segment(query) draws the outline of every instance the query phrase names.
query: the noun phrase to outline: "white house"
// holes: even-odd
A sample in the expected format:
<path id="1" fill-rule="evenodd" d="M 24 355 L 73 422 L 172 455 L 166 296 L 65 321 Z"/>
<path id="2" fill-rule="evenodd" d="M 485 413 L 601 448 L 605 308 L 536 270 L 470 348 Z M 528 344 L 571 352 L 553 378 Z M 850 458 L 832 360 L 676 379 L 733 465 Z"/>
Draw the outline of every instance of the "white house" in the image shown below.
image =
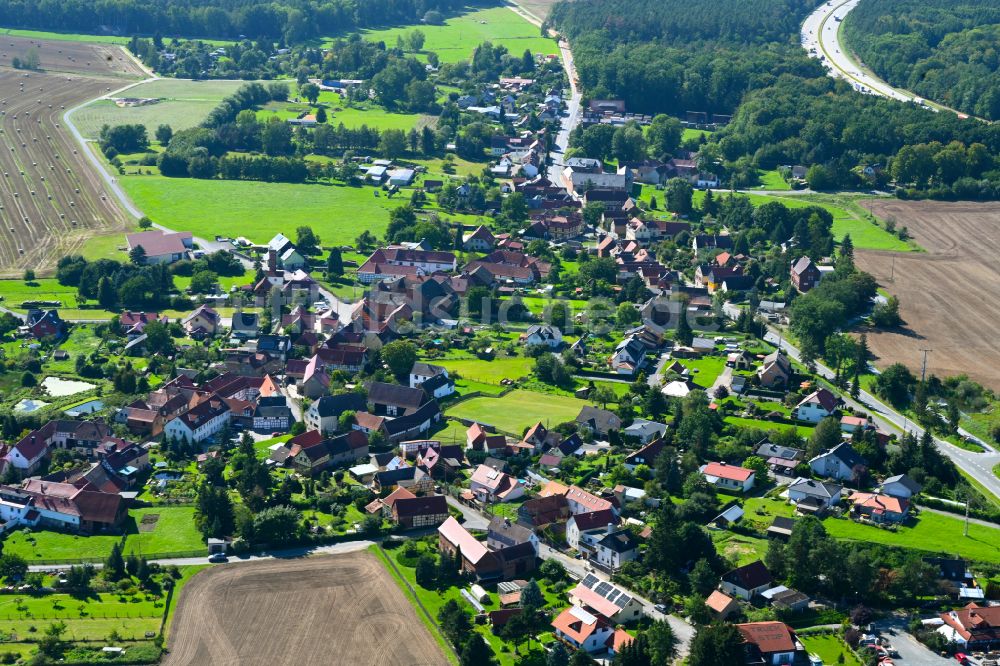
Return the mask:
<path id="1" fill-rule="evenodd" d="M 565 534 L 567 545 L 574 549 L 579 550 L 584 538 L 589 534 L 604 534 L 609 527 L 617 524 L 617 520 L 610 508 L 596 511 L 571 515 L 566 524 Z"/>
<path id="2" fill-rule="evenodd" d="M 838 398 L 828 390 L 821 388 L 804 398 L 792 412 L 792 418 L 811 423 L 817 423 L 822 419 L 833 415 L 839 404 Z"/>
<path id="3" fill-rule="evenodd" d="M 922 489 L 921 485 L 905 474 L 900 474 L 888 478 L 884 480 L 881 486 L 881 493 L 903 499 L 910 499 Z"/>
<path id="4" fill-rule="evenodd" d="M 531 325 L 523 336 L 523 340 L 526 345 L 546 345 L 553 349 L 558 348 L 562 343 L 562 333 L 558 327 L 546 325 Z"/>
<path id="5" fill-rule="evenodd" d="M 578 649 L 590 653 L 606 650 L 606 644 L 614 631 L 609 622 L 602 616 L 588 612 L 581 607 L 573 605 L 565 610 L 551 622 L 556 636 Z"/>
<path id="6" fill-rule="evenodd" d="M 416 388 L 425 382 L 439 375 L 448 376 L 448 371 L 445 367 L 418 361 L 416 361 L 411 369 L 409 376 L 409 387 Z"/>
<path id="7" fill-rule="evenodd" d="M 591 552 L 589 559 L 596 562 L 606 570 L 616 571 L 623 563 L 638 559 L 639 547 L 639 542 L 629 529 L 614 529 L 609 525 L 604 535 L 586 535 L 582 541 L 588 542 Z"/>
<path id="8" fill-rule="evenodd" d="M 772 586 L 773 579 L 769 571 L 762 561 L 758 560 L 725 573 L 721 578 L 720 589 L 727 595 L 749 600 Z"/>
<path id="9" fill-rule="evenodd" d="M 789 502 L 806 507 L 812 507 L 826 509 L 838 503 L 841 499 L 843 487 L 834 483 L 798 477 L 788 487 L 787 494 Z"/>
<path id="10" fill-rule="evenodd" d="M 721 462 L 713 462 L 702 466 L 700 471 L 707 481 L 718 488 L 735 492 L 747 492 L 753 488 L 755 481 L 755 474 L 753 470 Z"/>
<path id="11" fill-rule="evenodd" d="M 634 420 L 632 424 L 624 429 L 624 434 L 630 436 L 638 438 L 642 444 L 646 444 L 663 436 L 667 429 L 665 424 L 644 419 L 639 418 Z"/>
<path id="12" fill-rule="evenodd" d="M 828 451 L 815 457 L 809 461 L 810 468 L 818 476 L 844 481 L 853 481 L 863 474 L 865 465 L 864 459 L 847 443 L 841 443 Z"/>
<path id="13" fill-rule="evenodd" d="M 636 621 L 644 617 L 644 608 L 642 603 L 628 592 L 617 586 L 602 579 L 591 573 L 586 575 L 575 588 L 568 593 L 570 602 L 575 605 L 591 609 L 614 623 L 622 623 Z"/>
<path id="14" fill-rule="evenodd" d="M 216 396 L 212 396 L 185 412 L 168 421 L 164 429 L 165 438 L 170 439 L 200 443 L 214 436 L 230 420 L 231 414 L 228 404 Z"/>

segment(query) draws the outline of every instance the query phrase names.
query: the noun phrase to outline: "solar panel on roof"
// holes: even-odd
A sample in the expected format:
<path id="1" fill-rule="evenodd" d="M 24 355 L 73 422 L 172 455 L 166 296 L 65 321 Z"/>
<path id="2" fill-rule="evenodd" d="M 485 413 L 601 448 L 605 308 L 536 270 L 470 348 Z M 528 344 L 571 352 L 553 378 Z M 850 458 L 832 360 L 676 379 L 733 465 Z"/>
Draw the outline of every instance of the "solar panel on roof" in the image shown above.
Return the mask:
<path id="1" fill-rule="evenodd" d="M 599 583 L 595 589 L 595 593 L 596 592 L 603 597 L 607 595 L 609 591 L 613 590 L 613 587 L 609 583 L 601 581 L 603 582 Z"/>
<path id="2" fill-rule="evenodd" d="M 620 608 L 624 608 L 632 602 L 633 598 L 627 595 L 623 594 L 617 599 L 616 603 Z"/>
<path id="3" fill-rule="evenodd" d="M 587 574 L 587 576 L 583 579 L 582 584 L 586 587 L 593 589 L 595 585 L 598 581 L 597 577 L 593 574 Z"/>

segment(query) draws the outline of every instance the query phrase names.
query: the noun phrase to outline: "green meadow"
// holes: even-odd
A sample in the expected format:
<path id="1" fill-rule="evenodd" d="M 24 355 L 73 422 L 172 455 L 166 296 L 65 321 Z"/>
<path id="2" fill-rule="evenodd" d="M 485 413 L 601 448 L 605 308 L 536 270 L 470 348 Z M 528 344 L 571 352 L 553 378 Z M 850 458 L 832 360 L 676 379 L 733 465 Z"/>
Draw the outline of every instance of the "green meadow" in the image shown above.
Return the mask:
<path id="1" fill-rule="evenodd" d="M 402 26 L 379 30 L 369 30 L 362 33 L 365 38 L 372 41 L 383 41 L 390 47 L 395 46 L 397 40 L 418 27 L 426 36 L 423 52 L 436 52 L 443 63 L 457 62 L 468 59 L 476 47 L 487 40 L 494 45 L 504 45 L 511 54 L 519 55 L 528 49 L 534 54 L 558 54 L 558 47 L 555 40 L 540 36 L 540 29 L 506 7 L 492 7 L 448 18 L 443 25 Z"/>

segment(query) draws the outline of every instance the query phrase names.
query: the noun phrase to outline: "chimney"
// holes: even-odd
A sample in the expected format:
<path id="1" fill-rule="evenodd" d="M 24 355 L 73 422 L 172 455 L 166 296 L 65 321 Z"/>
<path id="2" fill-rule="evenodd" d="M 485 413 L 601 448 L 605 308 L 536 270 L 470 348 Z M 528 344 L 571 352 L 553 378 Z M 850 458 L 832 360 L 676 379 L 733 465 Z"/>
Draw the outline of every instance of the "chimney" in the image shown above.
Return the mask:
<path id="1" fill-rule="evenodd" d="M 610 522 L 608 524 L 607 522 L 606 532 L 607 534 L 611 534 L 615 531 L 615 527 L 614 523 Z"/>
<path id="2" fill-rule="evenodd" d="M 272 276 L 276 274 L 277 266 L 277 256 L 276 251 L 272 247 L 268 252 L 268 274 Z"/>

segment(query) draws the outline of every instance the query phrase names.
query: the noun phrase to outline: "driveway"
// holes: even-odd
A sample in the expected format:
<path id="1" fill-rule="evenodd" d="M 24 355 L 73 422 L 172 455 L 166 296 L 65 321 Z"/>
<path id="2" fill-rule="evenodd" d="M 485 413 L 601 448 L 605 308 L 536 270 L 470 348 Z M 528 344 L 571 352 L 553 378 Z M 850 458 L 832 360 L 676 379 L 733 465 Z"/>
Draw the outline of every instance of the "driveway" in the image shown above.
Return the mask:
<path id="1" fill-rule="evenodd" d="M 906 622 L 902 619 L 894 619 L 876 623 L 876 625 L 883 637 L 887 638 L 900 655 L 897 661 L 916 666 L 954 666 L 956 663 L 954 659 L 941 657 L 916 640 L 912 635 L 906 631 Z"/>

